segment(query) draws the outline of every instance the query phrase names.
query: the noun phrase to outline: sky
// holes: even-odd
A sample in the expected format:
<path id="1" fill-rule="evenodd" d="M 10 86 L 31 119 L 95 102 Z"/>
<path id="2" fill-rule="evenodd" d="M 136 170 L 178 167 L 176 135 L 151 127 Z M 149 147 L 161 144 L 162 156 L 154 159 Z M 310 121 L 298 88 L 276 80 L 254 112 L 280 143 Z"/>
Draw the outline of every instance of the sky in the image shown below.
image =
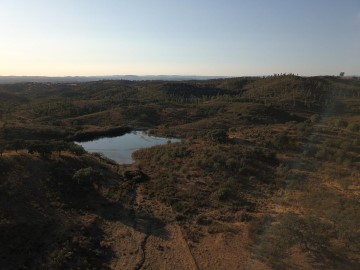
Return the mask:
<path id="1" fill-rule="evenodd" d="M 342 70 L 348 75 L 360 75 L 360 0 L 195 0 L 5 0 L 0 0 L 0 75 L 73 76 L 88 75 L 200 75 L 223 76 L 254 76 L 278 73 L 292 73 L 306 76 L 321 75 L 338 75 Z"/>

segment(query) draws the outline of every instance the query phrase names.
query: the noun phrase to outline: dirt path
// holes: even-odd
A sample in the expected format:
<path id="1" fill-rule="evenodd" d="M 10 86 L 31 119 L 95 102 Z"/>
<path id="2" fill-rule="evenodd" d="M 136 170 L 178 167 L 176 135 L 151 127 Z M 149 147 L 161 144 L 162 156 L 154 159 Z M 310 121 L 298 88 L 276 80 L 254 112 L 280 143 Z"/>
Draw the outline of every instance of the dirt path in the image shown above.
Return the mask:
<path id="1" fill-rule="evenodd" d="M 159 212 L 165 212 L 170 216 L 173 214 L 172 209 L 155 200 L 148 199 L 144 194 L 140 184 L 134 191 L 132 198 L 129 202 L 126 217 L 126 222 L 120 221 L 109 223 L 109 243 L 114 253 L 110 268 L 115 269 L 136 270 L 153 269 L 180 269 L 189 270 L 212 269 L 265 269 L 262 265 L 258 265 L 249 258 L 249 255 L 243 246 L 246 245 L 244 229 L 241 229 L 238 234 L 224 233 L 207 235 L 198 243 L 190 243 L 181 225 L 175 222 L 165 223 L 159 219 Z M 247 268 L 247 266 L 255 266 L 252 268 Z"/>
<path id="2" fill-rule="evenodd" d="M 194 269 L 198 270 L 199 268 L 199 267 L 191 250 L 186 239 L 185 238 L 181 229 L 179 225 L 176 225 L 176 229 L 178 230 L 180 237 L 181 235 L 180 239 L 184 247 L 184 249 L 188 252 L 187 257 L 191 259 L 192 260 L 190 260 L 193 266 L 193 270 Z"/>
<path id="3" fill-rule="evenodd" d="M 141 244 L 141 248 L 142 254 L 141 258 L 137 265 L 136 265 L 134 269 L 136 270 L 140 270 L 143 266 L 145 262 L 146 258 L 146 247 L 147 241 L 149 237 L 149 236 L 150 235 L 146 234 Z"/>

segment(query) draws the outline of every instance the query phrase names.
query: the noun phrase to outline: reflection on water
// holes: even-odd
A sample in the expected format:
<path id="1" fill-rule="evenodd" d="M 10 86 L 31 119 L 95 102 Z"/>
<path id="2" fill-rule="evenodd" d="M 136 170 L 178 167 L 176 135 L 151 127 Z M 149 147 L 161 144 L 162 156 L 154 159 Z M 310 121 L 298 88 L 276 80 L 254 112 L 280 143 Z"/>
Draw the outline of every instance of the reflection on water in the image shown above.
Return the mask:
<path id="1" fill-rule="evenodd" d="M 147 135 L 145 132 L 139 131 L 135 131 L 121 136 L 109 138 L 102 138 L 97 140 L 86 142 L 77 142 L 77 144 L 81 145 L 86 151 L 91 152 L 98 152 L 111 159 L 112 159 L 121 164 L 129 164 L 133 162 L 132 153 L 138 149 L 151 147 L 157 145 L 166 144 L 168 141 L 175 142 L 181 141 L 179 139 L 169 138 L 156 137 Z"/>

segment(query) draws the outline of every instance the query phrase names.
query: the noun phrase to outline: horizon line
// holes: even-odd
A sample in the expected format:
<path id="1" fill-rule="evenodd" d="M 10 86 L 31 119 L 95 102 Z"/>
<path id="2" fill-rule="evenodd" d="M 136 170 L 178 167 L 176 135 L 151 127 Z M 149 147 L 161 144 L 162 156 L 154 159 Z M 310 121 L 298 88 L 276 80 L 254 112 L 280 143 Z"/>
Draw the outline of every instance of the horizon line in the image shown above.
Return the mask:
<path id="1" fill-rule="evenodd" d="M 304 75 L 292 73 L 288 73 L 280 73 L 249 75 L 201 75 L 189 74 L 185 75 L 175 74 L 146 74 L 142 75 L 138 74 L 119 74 L 97 75 L 12 75 L 0 75 L 0 77 L 31 77 L 54 78 L 68 78 L 85 77 L 89 78 L 94 77 L 160 77 L 164 76 L 173 77 L 211 77 L 226 78 L 249 77 L 274 76 L 272 75 L 293 75 L 301 77 L 306 77 L 329 76 L 340 76 L 335 74 L 320 74 Z M 354 76 L 358 77 L 360 75 L 354 74 L 344 75 L 344 77 Z"/>

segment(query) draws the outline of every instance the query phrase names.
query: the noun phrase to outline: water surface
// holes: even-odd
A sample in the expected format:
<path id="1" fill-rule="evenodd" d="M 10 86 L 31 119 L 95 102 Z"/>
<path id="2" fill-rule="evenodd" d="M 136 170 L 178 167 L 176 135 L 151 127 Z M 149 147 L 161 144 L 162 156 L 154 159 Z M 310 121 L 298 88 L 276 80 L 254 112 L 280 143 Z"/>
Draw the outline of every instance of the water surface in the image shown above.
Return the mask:
<path id="1" fill-rule="evenodd" d="M 151 136 L 142 131 L 133 131 L 135 132 L 128 133 L 124 135 L 110 138 L 103 138 L 91 141 L 85 142 L 75 142 L 82 146 L 86 151 L 90 152 L 94 152 L 101 153 L 105 156 L 121 164 L 129 164 L 133 162 L 132 153 L 138 149 L 151 147 L 157 145 L 165 144 L 169 142 L 179 142 L 181 139 L 159 137 Z"/>

